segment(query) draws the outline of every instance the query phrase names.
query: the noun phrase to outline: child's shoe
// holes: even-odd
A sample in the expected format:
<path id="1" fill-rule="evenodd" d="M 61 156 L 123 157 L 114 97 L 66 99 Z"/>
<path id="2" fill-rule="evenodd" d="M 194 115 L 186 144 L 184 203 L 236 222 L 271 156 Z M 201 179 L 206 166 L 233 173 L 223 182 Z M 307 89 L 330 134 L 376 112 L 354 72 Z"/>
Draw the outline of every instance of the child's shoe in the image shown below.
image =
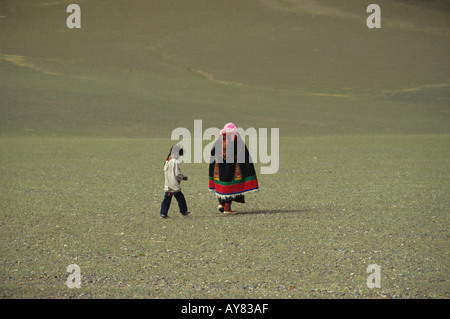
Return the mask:
<path id="1" fill-rule="evenodd" d="M 163 219 L 168 219 L 168 216 L 166 215 L 160 214 L 160 218 Z"/>
<path id="2" fill-rule="evenodd" d="M 182 213 L 182 216 L 185 217 L 189 216 L 191 213 L 192 212 L 185 212 L 187 213 Z"/>

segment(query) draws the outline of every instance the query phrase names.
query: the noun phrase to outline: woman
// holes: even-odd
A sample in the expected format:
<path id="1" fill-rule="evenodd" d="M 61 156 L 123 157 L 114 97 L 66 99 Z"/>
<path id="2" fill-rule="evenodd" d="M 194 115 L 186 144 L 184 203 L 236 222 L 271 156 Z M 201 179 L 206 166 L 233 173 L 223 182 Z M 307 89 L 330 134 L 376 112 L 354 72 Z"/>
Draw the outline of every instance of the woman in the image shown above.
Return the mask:
<path id="1" fill-rule="evenodd" d="M 244 142 L 237 131 L 236 126 L 232 123 L 227 123 L 220 132 L 220 136 L 213 146 L 211 153 L 211 158 L 209 168 L 209 189 L 215 192 L 219 202 L 218 208 L 221 213 L 232 214 L 236 213 L 231 208 L 231 202 L 236 202 L 245 203 L 244 193 L 259 190 L 257 178 L 253 163 L 247 148 Z"/>

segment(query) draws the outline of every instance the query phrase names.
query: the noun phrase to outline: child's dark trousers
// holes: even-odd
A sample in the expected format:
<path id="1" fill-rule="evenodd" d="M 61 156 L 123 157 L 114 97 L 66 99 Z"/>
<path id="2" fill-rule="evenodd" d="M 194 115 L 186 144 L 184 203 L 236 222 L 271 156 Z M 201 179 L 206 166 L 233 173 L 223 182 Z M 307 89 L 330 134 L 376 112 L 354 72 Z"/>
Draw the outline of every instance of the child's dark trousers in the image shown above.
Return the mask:
<path id="1" fill-rule="evenodd" d="M 161 207 L 160 215 L 163 216 L 167 216 L 171 202 L 173 196 L 177 200 L 180 212 L 183 215 L 187 213 L 187 206 L 185 198 L 182 192 L 180 191 L 178 192 L 165 192 L 164 198 Z"/>

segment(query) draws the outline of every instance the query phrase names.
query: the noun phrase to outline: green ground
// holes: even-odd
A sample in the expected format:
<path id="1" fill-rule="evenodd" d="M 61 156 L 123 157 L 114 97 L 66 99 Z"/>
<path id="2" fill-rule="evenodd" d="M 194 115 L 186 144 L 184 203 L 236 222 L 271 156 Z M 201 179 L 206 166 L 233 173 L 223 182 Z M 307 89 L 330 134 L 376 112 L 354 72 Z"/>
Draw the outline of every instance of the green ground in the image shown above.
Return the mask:
<path id="1" fill-rule="evenodd" d="M 67 1 L 5 1 L 0 2 L 0 221 L 0 298 L 445 298 L 450 298 L 449 271 L 450 146 L 448 4 L 444 1 L 415 2 L 379 1 L 382 12 L 382 29 L 372 31 L 365 26 L 367 1 L 348 0 L 337 6 L 331 1 L 203 1 L 121 1 L 95 2 L 79 0 L 82 11 L 82 29 L 70 31 L 65 25 Z M 239 214 L 223 217 L 216 211 L 215 197 L 207 190 L 207 164 L 182 164 L 182 170 L 190 179 L 182 185 L 192 216 L 182 219 L 173 202 L 168 220 L 159 220 L 159 209 L 163 196 L 162 163 L 171 145 L 170 134 L 177 126 L 192 129 L 195 119 L 203 120 L 203 128 L 220 127 L 231 120 L 241 127 L 280 128 L 280 168 L 276 175 L 258 175 L 261 192 L 247 196 L 247 205 L 234 205 Z M 65 283 L 69 264 L 81 266 L 82 289 L 69 289 Z M 372 263 L 381 266 L 381 288 L 368 289 L 366 268 Z"/>
<path id="2" fill-rule="evenodd" d="M 368 136 L 360 137 L 282 138 L 280 162 L 292 164 L 282 165 L 277 175 L 260 175 L 261 193 L 248 198 L 248 204 L 236 206 L 240 214 L 222 217 L 216 211 L 214 196 L 207 191 L 206 164 L 184 165 L 184 173 L 191 177 L 183 186 L 192 217 L 182 218 L 174 204 L 169 214 L 172 218 L 164 221 L 157 218 L 162 197 L 161 155 L 170 141 L 162 139 L 1 138 L 2 162 L 2 292 L 4 297 L 79 297 L 222 298 L 387 297 L 448 297 L 448 186 L 449 180 L 442 168 L 449 166 L 448 136 Z M 65 285 L 66 267 L 74 262 L 82 269 L 82 290 L 70 290 Z M 370 290 L 366 285 L 366 268 L 370 263 L 382 266 L 382 289 Z M 293 142 L 301 151 L 293 153 L 288 149 Z"/>

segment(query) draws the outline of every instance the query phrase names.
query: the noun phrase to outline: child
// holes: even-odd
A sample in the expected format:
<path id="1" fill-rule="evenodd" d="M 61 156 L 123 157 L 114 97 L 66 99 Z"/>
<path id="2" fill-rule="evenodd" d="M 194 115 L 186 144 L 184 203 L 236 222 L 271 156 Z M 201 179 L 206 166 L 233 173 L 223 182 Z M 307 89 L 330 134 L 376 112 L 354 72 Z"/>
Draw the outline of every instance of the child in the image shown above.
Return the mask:
<path id="1" fill-rule="evenodd" d="M 167 157 L 164 165 L 165 181 L 164 189 L 165 191 L 164 199 L 161 205 L 161 209 L 160 214 L 161 218 L 166 219 L 172 198 L 175 197 L 178 203 L 180 212 L 183 216 L 187 216 L 191 214 L 187 209 L 187 205 L 183 193 L 181 192 L 180 181 L 183 180 L 187 180 L 187 177 L 182 174 L 180 170 L 178 160 L 180 156 L 183 156 L 183 150 L 180 146 L 176 145 L 171 148 L 169 155 Z"/>

